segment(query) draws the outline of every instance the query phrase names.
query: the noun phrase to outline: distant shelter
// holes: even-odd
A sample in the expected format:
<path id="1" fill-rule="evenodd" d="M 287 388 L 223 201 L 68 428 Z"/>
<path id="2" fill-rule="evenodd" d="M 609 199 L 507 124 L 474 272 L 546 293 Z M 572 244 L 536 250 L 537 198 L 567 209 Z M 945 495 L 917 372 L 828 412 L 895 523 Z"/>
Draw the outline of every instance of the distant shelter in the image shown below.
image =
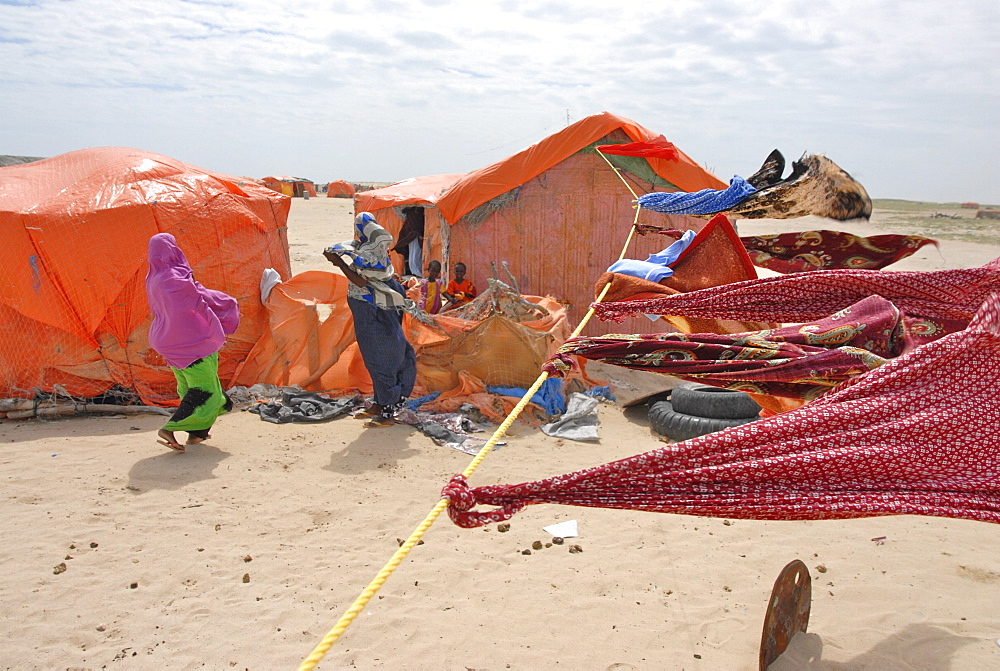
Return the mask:
<path id="1" fill-rule="evenodd" d="M 296 177 L 286 176 L 270 176 L 262 178 L 262 182 L 267 186 L 273 190 L 284 195 L 292 197 L 301 197 L 316 196 L 315 184 L 310 180 Z"/>

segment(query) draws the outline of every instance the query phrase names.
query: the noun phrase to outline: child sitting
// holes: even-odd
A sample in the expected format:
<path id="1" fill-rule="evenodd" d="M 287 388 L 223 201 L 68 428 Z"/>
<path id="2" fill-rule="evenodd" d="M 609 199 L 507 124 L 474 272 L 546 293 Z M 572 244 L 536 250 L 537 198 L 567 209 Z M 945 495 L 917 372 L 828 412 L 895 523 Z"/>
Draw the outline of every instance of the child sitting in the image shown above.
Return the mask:
<path id="1" fill-rule="evenodd" d="M 464 263 L 459 262 L 454 265 L 454 278 L 449 283 L 443 295 L 451 304 L 447 309 L 452 309 L 458 307 L 467 303 L 477 296 L 477 291 L 471 280 L 464 279 L 467 270 Z"/>
<path id="2" fill-rule="evenodd" d="M 431 260 L 427 266 L 427 274 L 425 278 L 414 278 L 407 282 L 408 296 L 415 301 L 420 309 L 432 314 L 440 313 L 442 306 L 442 282 L 440 278 L 441 264 L 438 260 Z"/>

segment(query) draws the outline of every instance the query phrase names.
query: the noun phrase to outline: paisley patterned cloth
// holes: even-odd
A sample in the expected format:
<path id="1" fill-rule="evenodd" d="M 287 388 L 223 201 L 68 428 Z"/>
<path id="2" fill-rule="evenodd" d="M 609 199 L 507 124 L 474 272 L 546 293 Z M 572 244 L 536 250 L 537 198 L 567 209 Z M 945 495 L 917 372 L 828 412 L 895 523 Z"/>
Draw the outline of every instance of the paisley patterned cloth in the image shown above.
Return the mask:
<path id="1" fill-rule="evenodd" d="M 592 468 L 531 482 L 470 488 L 461 474 L 444 486 L 442 496 L 449 499 L 449 515 L 459 527 L 473 527 L 508 519 L 529 504 L 546 503 L 750 519 L 809 520 L 912 514 L 1000 522 L 1000 340 L 1000 292 L 985 295 L 967 329 L 940 338 L 860 376 L 835 391 L 799 409 Z M 473 511 L 476 504 L 498 506 L 491 511 Z"/>
<path id="2" fill-rule="evenodd" d="M 688 317 L 752 320 L 766 322 L 799 323 L 824 318 L 869 296 L 876 295 L 888 300 L 901 310 L 911 342 L 917 346 L 965 328 L 988 295 L 1000 289 L 1000 257 L 979 268 L 933 271 L 823 270 L 750 280 L 645 300 L 627 300 L 592 305 L 600 319 L 621 321 L 628 317 L 644 314 L 676 315 Z"/>
<path id="3" fill-rule="evenodd" d="M 938 245 L 937 241 L 923 236 L 889 234 L 864 237 L 832 230 L 809 231 L 757 236 L 744 236 L 740 238 L 756 266 L 783 273 L 801 272 L 822 269 L 880 269 L 909 256 L 927 244 Z"/>
<path id="4" fill-rule="evenodd" d="M 907 337 L 900 311 L 887 300 L 873 295 L 825 319 L 806 324 L 739 334 L 721 335 L 710 333 L 683 334 L 679 333 L 640 335 L 608 335 L 600 337 L 579 337 L 568 340 L 542 368 L 552 376 L 561 377 L 574 367 L 579 357 L 619 366 L 666 374 L 707 384 L 757 394 L 812 400 L 830 391 L 834 386 L 877 367 L 902 353 Z"/>

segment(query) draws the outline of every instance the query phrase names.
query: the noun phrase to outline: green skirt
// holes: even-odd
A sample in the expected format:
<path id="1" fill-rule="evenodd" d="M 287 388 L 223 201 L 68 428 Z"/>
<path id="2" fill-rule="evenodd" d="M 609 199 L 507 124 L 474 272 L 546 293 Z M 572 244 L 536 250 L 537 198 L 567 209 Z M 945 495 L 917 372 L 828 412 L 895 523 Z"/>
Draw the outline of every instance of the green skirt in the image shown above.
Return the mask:
<path id="1" fill-rule="evenodd" d="M 171 368 L 177 381 L 177 393 L 181 400 L 180 405 L 163 428 L 169 431 L 199 431 L 211 428 L 217 417 L 226 411 L 227 399 L 223 391 L 218 374 L 218 352 L 194 362 L 184 369 Z"/>

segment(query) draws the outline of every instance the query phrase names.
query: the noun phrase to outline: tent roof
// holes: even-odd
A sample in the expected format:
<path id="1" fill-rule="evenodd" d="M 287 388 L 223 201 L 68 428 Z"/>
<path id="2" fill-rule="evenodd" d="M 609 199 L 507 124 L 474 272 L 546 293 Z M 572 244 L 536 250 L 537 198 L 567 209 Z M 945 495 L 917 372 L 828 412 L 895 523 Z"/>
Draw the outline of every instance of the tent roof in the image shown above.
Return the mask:
<path id="1" fill-rule="evenodd" d="M 606 112 L 602 112 L 583 119 L 529 147 L 501 161 L 462 176 L 436 203 L 447 221 L 453 223 L 477 206 L 526 182 L 585 147 L 620 128 L 633 141 L 651 140 L 660 136 L 628 119 Z M 648 160 L 656 174 L 685 191 L 696 191 L 704 189 L 725 189 L 728 185 L 704 169 L 678 148 L 678 161 L 654 158 Z"/>
<path id="2" fill-rule="evenodd" d="M 264 180 L 275 180 L 285 182 L 307 182 L 312 183 L 312 180 L 301 178 L 289 176 L 268 176 L 260 179 Z"/>
<path id="3" fill-rule="evenodd" d="M 0 167 L 18 165 L 43 160 L 43 157 L 16 156 L 14 155 L 0 155 Z"/>
<path id="4" fill-rule="evenodd" d="M 434 205 L 442 195 L 464 175 L 461 174 L 444 174 L 410 178 L 382 188 L 359 192 L 355 198 L 355 208 L 357 212 L 368 211 L 373 211 L 398 205 L 418 203 Z"/>

